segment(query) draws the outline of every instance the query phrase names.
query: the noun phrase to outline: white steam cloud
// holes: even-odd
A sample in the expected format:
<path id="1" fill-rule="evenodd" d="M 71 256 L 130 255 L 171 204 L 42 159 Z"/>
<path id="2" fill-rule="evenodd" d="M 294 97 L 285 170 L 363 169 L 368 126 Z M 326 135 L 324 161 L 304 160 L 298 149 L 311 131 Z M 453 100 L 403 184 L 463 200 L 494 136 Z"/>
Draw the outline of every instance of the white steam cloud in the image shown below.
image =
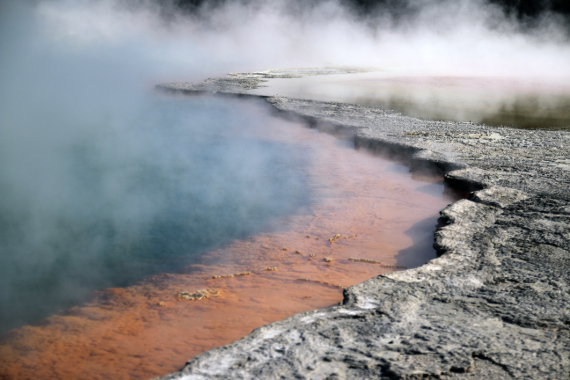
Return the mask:
<path id="1" fill-rule="evenodd" d="M 156 219 L 165 212 L 175 212 L 180 199 L 193 199 L 201 185 L 183 179 L 205 174 L 201 171 L 196 172 L 186 154 L 184 141 L 199 129 L 199 119 L 210 117 L 199 110 L 209 107 L 207 102 L 186 114 L 156 104 L 147 91 L 159 82 L 194 81 L 231 72 L 306 66 L 345 65 L 387 69 L 396 68 L 424 74 L 501 75 L 570 77 L 570 49 L 563 29 L 553 16 L 544 16 L 540 26 L 527 33 L 495 7 L 479 1 L 431 1 L 415 3 L 416 14 L 397 22 L 381 11 L 362 19 L 336 1 L 321 1 L 311 6 L 283 1 L 251 2 L 229 2 L 196 15 L 181 13 L 174 6 L 134 0 L 49 0 L 41 1 L 4 1 L 0 2 L 0 325 L 5 329 L 32 321 L 55 310 L 44 305 L 57 301 L 48 291 L 78 292 L 79 300 L 91 286 L 80 281 L 103 284 L 93 266 L 101 249 L 115 247 L 118 253 L 137 251 L 129 239 L 141 231 L 158 231 L 148 226 L 163 223 Z M 257 201 L 284 195 L 269 186 L 254 173 L 268 174 L 267 148 L 246 145 L 221 158 L 227 170 L 213 173 L 212 181 L 228 178 L 228 173 L 245 170 L 245 183 L 229 192 L 208 193 L 221 211 L 234 204 L 235 214 L 247 220 L 263 211 Z M 213 105 L 217 124 L 230 124 L 243 117 L 223 105 Z M 171 198 L 142 180 L 147 173 L 154 173 L 148 178 L 169 188 L 168 194 L 179 194 Z M 280 212 L 298 203 L 296 198 L 275 206 Z M 58 273 L 66 271 L 73 277 L 63 281 Z M 290 183 L 287 189 L 298 188 L 300 183 Z M 247 159 L 247 153 L 256 152 L 256 158 Z"/>
<path id="2" fill-rule="evenodd" d="M 84 49 L 99 45 L 134 46 L 146 53 L 145 59 L 157 65 L 155 74 L 173 80 L 182 80 L 218 74 L 228 71 L 307 66 L 344 65 L 385 69 L 402 68 L 423 74 L 452 75 L 569 76 L 570 48 L 562 21 L 551 14 L 544 14 L 534 29 L 526 32 L 515 19 L 507 17 L 498 6 L 477 0 L 412 2 L 414 13 L 396 22 L 380 9 L 365 19 L 335 1 L 322 1 L 305 7 L 303 2 L 274 1 L 250 2 L 229 1 L 216 8 L 206 7 L 200 16 L 190 16 L 166 5 L 158 6 L 149 1 L 133 2 L 114 0 L 97 1 L 60 1 L 40 3 L 35 12 L 45 23 L 44 31 L 51 39 Z"/>

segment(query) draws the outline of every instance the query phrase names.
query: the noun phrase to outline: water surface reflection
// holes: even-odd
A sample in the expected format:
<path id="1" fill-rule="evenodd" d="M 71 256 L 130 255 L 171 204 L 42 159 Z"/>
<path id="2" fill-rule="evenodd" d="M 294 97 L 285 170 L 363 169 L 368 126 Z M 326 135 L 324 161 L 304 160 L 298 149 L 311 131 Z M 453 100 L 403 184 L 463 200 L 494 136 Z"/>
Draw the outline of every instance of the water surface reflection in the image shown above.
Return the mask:
<path id="1" fill-rule="evenodd" d="M 565 77 L 519 78 L 470 76 L 434 76 L 412 75 L 394 70 L 353 74 L 318 76 L 288 79 L 269 79 L 265 87 L 251 92 L 262 95 L 274 95 L 330 101 L 339 101 L 380 107 L 416 117 L 439 120 L 468 121 L 498 126 L 502 125 L 524 128 L 570 128 L 570 78 Z"/>

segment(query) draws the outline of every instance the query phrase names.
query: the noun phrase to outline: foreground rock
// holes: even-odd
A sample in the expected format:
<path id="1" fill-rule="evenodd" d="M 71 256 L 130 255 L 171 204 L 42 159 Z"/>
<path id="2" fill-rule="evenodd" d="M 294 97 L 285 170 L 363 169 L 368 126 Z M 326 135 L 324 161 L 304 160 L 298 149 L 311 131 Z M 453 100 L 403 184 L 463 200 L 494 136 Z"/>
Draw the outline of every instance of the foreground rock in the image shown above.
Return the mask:
<path id="1" fill-rule="evenodd" d="M 449 184 L 458 189 L 471 191 L 469 198 L 454 203 L 441 212 L 440 225 L 435 235 L 435 245 L 440 257 L 419 268 L 376 277 L 345 290 L 343 305 L 305 313 L 262 327 L 235 343 L 209 351 L 190 360 L 182 370 L 162 379 L 249 379 L 272 378 L 347 379 L 361 378 L 518 379 L 568 379 L 570 370 L 570 131 L 530 131 L 470 124 L 427 121 L 397 115 L 378 109 L 348 104 L 270 97 L 267 101 L 285 116 L 300 117 L 319 127 L 353 133 L 356 145 L 404 160 L 414 169 L 438 170 L 444 173 Z M 162 87 L 171 90 L 216 92 L 242 94 L 262 83 L 264 73 L 208 80 L 204 85 L 173 84 Z"/>

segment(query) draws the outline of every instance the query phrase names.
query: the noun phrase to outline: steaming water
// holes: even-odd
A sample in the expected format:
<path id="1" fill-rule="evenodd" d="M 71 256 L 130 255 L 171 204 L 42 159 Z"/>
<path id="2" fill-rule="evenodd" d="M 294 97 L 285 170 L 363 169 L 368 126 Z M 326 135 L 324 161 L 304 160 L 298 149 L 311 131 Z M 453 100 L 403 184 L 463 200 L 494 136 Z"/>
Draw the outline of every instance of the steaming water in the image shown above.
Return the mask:
<path id="1" fill-rule="evenodd" d="M 212 348 L 235 341 L 258 327 L 298 313 L 337 304 L 343 297 L 342 289 L 381 274 L 418 266 L 435 257 L 433 234 L 439 213 L 451 200 L 444 195 L 442 178 L 412 176 L 404 165 L 379 159 L 365 151 L 356 151 L 352 142 L 296 123 L 269 117 L 269 109 L 255 102 L 232 102 L 177 98 L 163 100 L 157 110 L 150 106 L 141 116 L 160 115 L 151 119 L 151 137 L 136 149 L 138 161 L 166 162 L 148 182 L 163 178 L 179 178 L 169 187 L 160 186 L 149 194 L 153 202 L 171 194 L 182 194 L 176 201 L 181 207 L 161 207 L 152 215 L 161 219 L 175 217 L 165 228 L 181 227 L 147 250 L 148 257 L 129 256 L 150 270 L 165 259 L 161 243 L 171 248 L 173 259 L 153 269 L 165 270 L 171 262 L 178 273 L 165 273 L 148 277 L 133 286 L 100 290 L 87 303 L 50 316 L 37 325 L 13 329 L 0 340 L 0 378 L 116 379 L 151 378 L 177 370 L 191 357 Z M 207 234 L 210 250 L 182 268 L 195 251 L 186 241 L 196 239 L 196 234 Z M 216 289 L 220 296 L 194 301 L 178 298 L 180 291 L 194 292 L 199 289 Z M 159 143 L 168 153 L 162 161 L 156 151 L 142 147 Z M 138 137 L 141 129 L 137 123 L 134 134 L 126 134 L 121 143 Z M 185 203 L 184 196 L 199 196 L 206 200 L 190 198 L 197 206 Z M 130 236 L 133 241 L 147 241 L 146 234 Z M 212 199 L 221 201 L 222 211 L 212 205 Z M 126 216 L 122 220 L 137 224 L 139 219 Z M 131 193 L 121 194 L 123 203 L 130 201 Z M 202 112 L 210 122 L 199 123 Z M 343 235 L 332 243 L 329 239 L 337 234 Z M 229 275 L 248 271 L 248 275 Z M 163 141 L 165 132 L 172 136 Z M 174 159 L 169 157 L 180 148 Z M 184 223 L 183 218 L 197 223 Z"/>
<path id="2" fill-rule="evenodd" d="M 195 81 L 229 72 L 301 65 L 320 66 L 330 64 L 425 69 L 423 77 L 321 77 L 283 80 L 284 88 L 270 93 L 374 104 L 422 117 L 477 121 L 511 125 L 522 116 L 528 121 L 538 114 L 548 128 L 568 125 L 568 43 L 533 40 L 513 32 L 500 33 L 485 26 L 494 10 L 475 5 L 458 10 L 427 9 L 408 33 L 398 32 L 380 19 L 375 33 L 330 2 L 307 13 L 288 13 L 271 1 L 258 10 L 232 5 L 209 18 L 212 29 L 193 19 L 174 18 L 166 24 L 157 8 L 130 1 L 56 1 L 0 2 L 0 287 L 0 332 L 35 322 L 62 309 L 83 303 L 92 291 L 114 286 L 127 286 L 154 273 L 175 271 L 199 261 L 185 274 L 126 288 L 105 290 L 103 300 L 50 317 L 39 325 L 13 329 L 0 348 L 2 378 L 79 378 L 90 374 L 95 378 L 140 378 L 178 369 L 189 356 L 243 336 L 253 328 L 303 310 L 327 306 L 342 299 L 341 290 L 318 283 L 298 282 L 298 276 L 326 282 L 341 281 L 346 286 L 382 273 L 375 265 L 347 260 L 352 255 L 412 267 L 428 260 L 437 211 L 445 207 L 440 185 L 412 184 L 405 168 L 391 164 L 377 171 L 376 161 L 343 166 L 350 154 L 329 148 L 313 173 L 305 170 L 316 156 L 305 146 L 256 133 L 276 122 L 257 107 L 212 98 L 177 99 L 142 95 L 145 84 L 187 80 Z M 515 69 L 518 78 L 545 72 L 561 77 L 558 84 L 545 87 L 495 83 L 482 92 L 478 81 L 449 75 L 507 75 Z M 183 288 L 195 289 L 217 285 L 226 296 L 189 308 L 174 297 Z M 240 271 L 252 267 L 256 275 L 212 285 L 211 274 Z M 278 221 L 301 214 L 298 229 L 274 236 Z M 341 231 L 359 236 L 332 246 L 326 245 L 329 234 Z M 293 244 L 305 252 L 303 260 L 279 247 Z M 317 207 L 313 192 L 325 193 L 327 201 Z M 334 253 L 335 263 L 328 266 L 320 257 Z M 307 252 L 317 252 L 320 260 L 309 261 Z M 194 338 L 187 338 L 188 326 L 196 326 Z M 267 266 L 280 266 L 277 272 L 264 271 Z M 405 180 L 392 184 L 394 173 Z M 305 238 L 305 234 L 320 236 L 320 240 Z M 430 32 L 435 23 L 442 32 Z"/>
<path id="3" fill-rule="evenodd" d="M 296 153 L 295 148 L 279 142 L 253 138 L 248 132 L 271 123 L 267 115 L 253 115 L 246 105 L 206 98 L 182 99 L 149 96 L 139 114 L 134 114 L 128 123 L 116 126 L 101 124 L 88 137 L 63 135 L 44 139 L 43 150 L 30 159 L 41 161 L 25 167 L 35 173 L 15 173 L 23 164 L 17 160 L 5 161 L 0 182 L 0 290 L 0 332 L 25 324 L 35 323 L 48 315 L 81 302 L 92 290 L 113 286 L 126 286 L 150 274 L 166 271 L 175 271 L 201 254 L 226 242 L 257 232 L 274 218 L 290 212 L 308 201 L 309 194 L 303 185 L 304 178 L 296 168 L 303 165 L 306 158 Z"/>
<path id="4" fill-rule="evenodd" d="M 400 112 L 406 115 L 431 119 L 475 122 L 498 126 L 502 125 L 524 128 L 559 128 L 570 129 L 570 77 L 530 77 L 486 76 L 435 76 L 415 75 L 409 72 L 394 70 L 344 75 L 317 76 L 293 79 L 271 79 L 264 85 L 268 86 L 252 92 L 261 95 L 276 95 L 330 101 L 340 101 L 375 106 Z"/>

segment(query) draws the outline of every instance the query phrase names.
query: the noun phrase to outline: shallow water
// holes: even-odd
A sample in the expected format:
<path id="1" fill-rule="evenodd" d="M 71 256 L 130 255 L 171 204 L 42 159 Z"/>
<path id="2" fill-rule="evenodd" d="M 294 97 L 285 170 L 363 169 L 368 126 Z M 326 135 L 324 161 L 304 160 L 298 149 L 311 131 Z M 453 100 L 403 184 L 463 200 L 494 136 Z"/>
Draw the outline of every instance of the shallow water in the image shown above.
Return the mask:
<path id="1" fill-rule="evenodd" d="M 260 95 L 273 95 L 329 101 L 337 101 L 376 106 L 401 113 L 408 116 L 439 120 L 468 121 L 498 126 L 512 126 L 522 128 L 534 128 L 565 129 L 570 128 L 570 77 L 513 78 L 506 77 L 462 76 L 432 76 L 418 75 L 393 70 L 353 74 L 328 75 L 288 79 L 271 79 L 265 83 L 265 87 L 251 92 Z"/>
<path id="2" fill-rule="evenodd" d="M 243 157 L 253 154 L 252 146 L 262 145 L 270 148 L 271 154 L 261 156 L 272 168 L 268 182 L 258 186 L 279 186 L 269 194 L 290 199 L 277 209 L 269 208 L 272 216 L 254 224 L 256 231 L 248 234 L 219 236 L 223 244 L 192 254 L 194 263 L 184 266 L 180 264 L 176 271 L 149 277 L 138 284 L 122 288 L 111 288 L 97 292 L 97 297 L 86 304 L 47 318 L 38 325 L 14 329 L 5 336 L 0 345 L 0 377 L 13 378 L 39 377 L 48 378 L 150 378 L 177 370 L 190 358 L 204 351 L 239 339 L 255 328 L 300 312 L 330 306 L 342 300 L 342 289 L 380 274 L 421 265 L 435 256 L 432 243 L 438 212 L 451 201 L 445 197 L 441 178 L 411 176 L 406 167 L 354 149 L 350 141 L 269 116 L 269 110 L 257 103 L 239 102 L 240 109 L 250 117 L 240 130 L 225 130 L 222 135 L 238 142 L 246 136 L 249 141 Z M 214 289 L 219 295 L 196 301 L 182 300 L 177 295 L 183 291 L 194 292 L 200 289 Z M 245 179 L 230 178 L 225 184 L 231 191 L 238 181 L 252 181 L 251 167 Z M 184 98 L 174 101 L 191 104 L 200 99 Z M 248 223 L 248 218 L 234 218 L 233 223 Z M 261 165 L 259 175 L 265 178 L 267 174 Z M 372 259 L 377 263 L 349 260 Z M 328 240 L 337 234 L 343 235 L 332 242 Z M 246 164 L 247 158 L 242 158 L 237 166 Z M 180 233 L 196 233 L 190 229 Z M 187 251 L 183 245 L 179 255 Z M 248 275 L 234 276 L 245 271 Z"/>

